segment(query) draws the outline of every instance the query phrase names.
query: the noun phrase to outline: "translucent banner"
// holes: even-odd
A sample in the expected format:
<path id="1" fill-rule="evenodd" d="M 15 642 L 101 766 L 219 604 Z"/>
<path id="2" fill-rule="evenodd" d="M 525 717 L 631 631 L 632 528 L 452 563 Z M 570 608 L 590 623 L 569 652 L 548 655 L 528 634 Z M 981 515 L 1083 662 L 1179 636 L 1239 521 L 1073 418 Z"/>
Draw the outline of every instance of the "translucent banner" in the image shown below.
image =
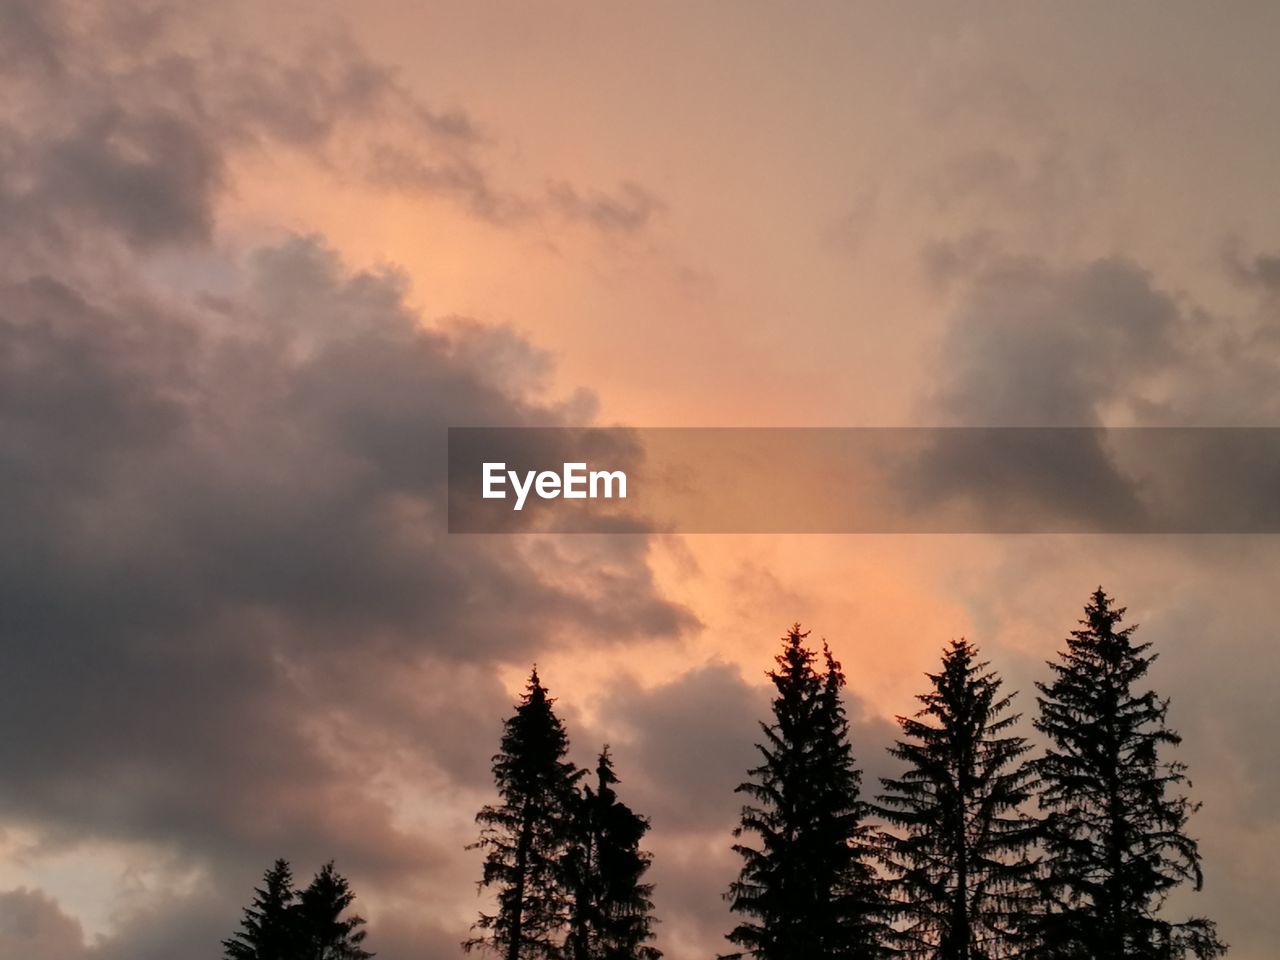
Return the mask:
<path id="1" fill-rule="evenodd" d="M 465 428 L 449 429 L 449 530 L 455 533 L 580 532 L 789 533 L 1280 533 L 1280 428 Z"/>

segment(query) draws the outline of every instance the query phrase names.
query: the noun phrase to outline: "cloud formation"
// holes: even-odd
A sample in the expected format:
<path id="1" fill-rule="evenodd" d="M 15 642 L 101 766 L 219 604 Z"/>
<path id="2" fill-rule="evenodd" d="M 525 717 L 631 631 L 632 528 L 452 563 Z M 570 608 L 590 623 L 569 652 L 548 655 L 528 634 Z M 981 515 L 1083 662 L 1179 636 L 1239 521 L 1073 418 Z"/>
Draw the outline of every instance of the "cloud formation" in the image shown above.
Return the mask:
<path id="1" fill-rule="evenodd" d="M 646 538 L 442 539 L 440 431 L 450 423 L 592 423 L 598 404 L 557 377 L 607 386 L 607 413 L 655 423 L 982 423 L 1264 424 L 1280 418 L 1269 181 L 1273 14 L 1259 7 L 1211 23 L 1171 10 L 1155 43 L 1144 18 L 989 13 L 899 18 L 838 4 L 811 18 L 705 12 L 655 19 L 620 6 L 593 12 L 373 2 L 345 27 L 327 2 L 306 6 L 316 40 L 278 5 L 0 0 L 0 693 L 0 843 L 0 953 L 65 960 L 195 960 L 227 933 L 267 861 L 283 853 L 305 874 L 331 855 L 352 877 L 384 960 L 453 958 L 476 909 L 471 813 L 490 797 L 488 761 L 520 673 L 539 655 L 580 751 L 613 740 L 625 798 L 653 817 L 662 946 L 672 960 L 706 956 L 722 946 L 734 796 L 765 701 L 760 677 L 775 630 L 822 609 L 820 628 L 869 630 L 849 671 L 884 710 L 910 709 L 909 686 L 964 615 L 1024 692 L 1098 577 L 1141 611 L 1196 775 L 1210 879 L 1203 910 L 1219 916 L 1240 957 L 1266 957 L 1280 935 L 1266 901 L 1275 879 L 1268 730 L 1274 728 L 1273 551 L 1264 544 L 1197 538 L 1194 548 L 1076 539 L 890 544 L 872 538 L 685 542 L 673 564 Z M 856 702 L 855 747 L 873 785 L 891 729 Z M 669 228 L 698 253 L 696 272 L 652 255 L 652 234 Z M 538 328 L 537 338 L 463 316 L 431 321 L 420 301 Z M 416 289 L 396 269 L 367 265 L 387 247 L 416 256 Z M 1258 239 L 1223 265 L 1216 238 L 1235 232 Z M 731 574 L 742 562 L 769 569 L 777 590 Z M 666 595 L 686 597 L 710 626 L 685 646 L 695 621 Z M 1223 280 L 1240 305 L 1205 308 Z M 1068 466 L 1111 476 L 1103 454 Z M 574 243 L 612 258 L 575 260 Z"/>
<path id="2" fill-rule="evenodd" d="M 333 857 L 374 897 L 459 879 L 459 849 L 407 824 L 397 783 L 471 796 L 483 784 L 497 719 L 510 708 L 495 669 L 591 635 L 618 641 L 677 637 L 695 621 L 656 589 L 643 538 L 447 540 L 444 530 L 444 429 L 453 424 L 554 425 L 591 417 L 591 396 L 546 399 L 547 356 L 508 329 L 457 318 L 434 329 L 407 304 L 407 280 L 393 269 L 352 270 L 321 236 L 293 236 L 247 251 L 216 245 L 220 204 L 241 151 L 296 149 L 376 178 L 376 163 L 399 141 L 432 170 L 430 187 L 491 218 L 499 201 L 477 159 L 484 139 L 464 113 L 432 110 L 349 44 L 326 45 L 295 61 L 236 46 L 192 52 L 170 33 L 166 8 L 105 10 L 8 0 L 2 7 L 5 81 L 17 95 L 0 117 L 0 725 L 17 732 L 0 746 L 0 819 L 62 851 L 85 841 L 142 845 L 204 872 L 200 891 L 121 918 L 112 937 L 91 943 L 77 922 L 41 892 L 5 893 L 0 929 L 24 956 L 104 960 L 207 955 L 215 930 L 225 936 L 257 872 L 277 854 L 306 864 Z M 618 217 L 629 230 L 647 215 L 604 203 L 573 215 Z M 194 280 L 174 257 L 197 258 Z"/>

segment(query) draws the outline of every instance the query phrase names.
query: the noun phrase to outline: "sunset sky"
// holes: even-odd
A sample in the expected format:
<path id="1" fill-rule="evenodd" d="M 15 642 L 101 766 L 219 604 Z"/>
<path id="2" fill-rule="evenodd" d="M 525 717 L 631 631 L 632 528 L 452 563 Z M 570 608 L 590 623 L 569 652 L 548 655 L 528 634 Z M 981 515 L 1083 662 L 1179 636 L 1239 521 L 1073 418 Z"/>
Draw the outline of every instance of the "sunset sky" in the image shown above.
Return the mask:
<path id="1" fill-rule="evenodd" d="M 193 2 L 0 1 L 0 955 L 28 960 L 199 960 L 217 955 L 264 868 L 282 855 L 305 877 L 330 858 L 350 877 L 382 960 L 454 959 L 482 903 L 473 814 L 493 797 L 488 762 L 532 662 L 552 692 L 580 763 L 611 743 L 623 799 L 651 818 L 660 947 L 670 960 L 705 960 L 724 949 L 736 798 L 769 697 L 764 670 L 794 620 L 828 640 L 848 673 L 855 748 L 870 787 L 894 770 L 883 750 L 948 640 L 973 639 L 1034 713 L 1033 685 L 1101 583 L 1161 655 L 1153 671 L 1191 771 L 1207 884 L 1169 906 L 1216 919 L 1235 960 L 1272 958 L 1280 938 L 1278 538 L 1263 536 L 451 536 L 444 531 L 445 428 L 468 425 L 780 426 L 1071 425 L 1280 426 L 1279 6 L 1269 3 L 709 3 Z"/>

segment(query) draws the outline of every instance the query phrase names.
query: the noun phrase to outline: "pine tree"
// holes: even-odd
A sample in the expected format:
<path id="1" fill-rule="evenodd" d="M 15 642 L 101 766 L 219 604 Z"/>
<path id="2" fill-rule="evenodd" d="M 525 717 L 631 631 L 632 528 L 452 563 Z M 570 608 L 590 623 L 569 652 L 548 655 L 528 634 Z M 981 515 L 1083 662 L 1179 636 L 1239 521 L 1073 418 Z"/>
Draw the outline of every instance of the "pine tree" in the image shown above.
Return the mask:
<path id="1" fill-rule="evenodd" d="M 770 677 L 776 689 L 772 723 L 761 723 L 765 743 L 757 744 L 763 763 L 749 771 L 750 779 L 736 788 L 750 798 L 734 836 L 754 835 L 757 845 L 740 842 L 733 848 L 745 861 L 727 896 L 733 911 L 745 917 L 727 937 L 743 951 L 728 956 L 768 960 L 849 960 L 880 955 L 876 939 L 879 909 L 863 820 L 866 806 L 859 799 L 861 775 L 852 756 L 840 692 L 846 680 L 827 650 L 825 674 L 815 668 L 816 654 L 804 646 L 806 636 L 797 624 L 789 631 Z"/>
<path id="2" fill-rule="evenodd" d="M 1161 750 L 1178 744 L 1181 738 L 1165 724 L 1169 702 L 1140 687 L 1156 655 L 1147 653 L 1150 645 L 1132 641 L 1135 626 L 1121 627 L 1125 608 L 1118 608 L 1099 586 L 1057 662 L 1051 662 L 1052 682 L 1038 685 L 1040 714 L 1035 726 L 1048 737 L 1051 746 L 1038 764 L 1044 820 L 1044 849 L 1049 858 L 1046 882 L 1048 905 L 1041 927 L 1044 957 L 1099 960 L 1218 956 L 1225 952 L 1212 922 L 1198 917 L 1175 924 L 1158 915 L 1165 898 L 1174 888 L 1189 881 L 1198 891 L 1203 881 L 1197 842 L 1184 832 L 1189 816 L 1198 807 L 1179 791 L 1188 784 L 1183 764 L 1161 760 Z"/>
<path id="3" fill-rule="evenodd" d="M 899 921 L 894 938 L 902 956 L 932 960 L 983 960 L 1021 955 L 1034 901 L 1033 879 L 1036 865 L 1029 855 L 1036 825 L 1019 810 L 1031 796 L 1026 740 L 1010 732 L 1020 717 L 1009 712 L 1013 696 L 1001 695 L 1001 678 L 978 659 L 977 649 L 962 638 L 945 649 L 940 673 L 928 675 L 933 689 L 917 698 L 923 707 L 915 716 L 898 718 L 905 737 L 889 753 L 908 766 L 902 777 L 884 779 L 878 810 L 895 833 L 884 834 L 883 859 L 890 877 L 888 884 Z"/>
<path id="4" fill-rule="evenodd" d="M 480 839 L 472 846 L 486 851 L 481 888 L 496 887 L 498 906 L 496 914 L 482 913 L 474 928 L 480 933 L 464 943 L 466 951 L 482 946 L 510 960 L 561 960 L 569 916 L 569 897 L 563 861 L 572 847 L 574 814 L 577 798 L 576 783 L 582 775 L 567 758 L 568 738 L 535 669 L 514 715 L 505 722 L 500 751 L 493 759 L 493 772 L 501 803 L 484 807 L 476 818 L 481 827 Z"/>
<path id="5" fill-rule="evenodd" d="M 642 880 L 651 863 L 651 856 L 640 848 L 649 827 L 648 821 L 619 800 L 613 787 L 618 781 L 607 746 L 598 757 L 596 788 L 586 787 L 578 807 L 575 848 L 570 859 L 573 891 L 572 929 L 566 951 L 571 960 L 659 960 L 663 954 L 648 943 L 653 939 L 652 885 Z"/>
<path id="6" fill-rule="evenodd" d="M 358 915 L 347 913 L 355 898 L 347 880 L 335 870 L 334 864 L 331 860 L 323 866 L 306 889 L 302 891 L 295 906 L 302 949 L 298 956 L 299 960 L 369 960 L 375 955 L 362 948 L 366 935 L 364 919 Z"/>
<path id="7" fill-rule="evenodd" d="M 255 895 L 252 905 L 246 909 L 240 925 L 241 929 L 223 943 L 225 960 L 295 960 L 299 957 L 296 907 L 297 893 L 294 888 L 290 864 L 282 859 L 278 859 L 264 875 L 263 886 L 255 889 Z"/>
<path id="8" fill-rule="evenodd" d="M 821 864 L 820 875 L 830 883 L 832 909 L 826 914 L 829 925 L 821 936 L 828 956 L 836 960 L 857 960 L 885 955 L 887 905 L 873 864 L 874 846 L 871 827 L 865 822 L 871 812 L 870 805 L 860 800 L 862 774 L 855 763 L 850 744 L 849 724 L 842 694 L 848 680 L 824 641 L 823 652 L 825 670 L 818 711 L 819 733 L 815 747 L 815 768 L 828 771 L 815 785 L 821 791 L 817 806 L 820 812 L 814 833 L 813 862 Z"/>

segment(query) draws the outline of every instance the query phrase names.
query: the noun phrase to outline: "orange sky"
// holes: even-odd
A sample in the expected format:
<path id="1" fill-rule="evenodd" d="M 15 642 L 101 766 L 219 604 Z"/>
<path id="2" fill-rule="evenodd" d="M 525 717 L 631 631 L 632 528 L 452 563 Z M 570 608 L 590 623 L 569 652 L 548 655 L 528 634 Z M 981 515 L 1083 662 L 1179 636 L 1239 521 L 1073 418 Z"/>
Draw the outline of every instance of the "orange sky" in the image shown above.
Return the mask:
<path id="1" fill-rule="evenodd" d="M 424 317 L 463 315 L 514 327 L 555 358 L 550 397 L 589 388 L 599 403 L 598 422 L 634 425 L 881 425 L 947 422 L 932 398 L 947 370 L 946 338 L 972 271 L 998 256 L 1037 258 L 1060 270 L 1098 258 L 1125 257 L 1224 338 L 1242 337 L 1272 321 L 1273 309 L 1234 282 L 1222 265 L 1225 248 L 1266 251 L 1280 246 L 1280 194 L 1268 187 L 1280 153 L 1280 129 L 1268 120 L 1277 77 L 1269 46 L 1280 25 L 1262 5 L 1212 12 L 1197 8 L 970 8 L 818 4 L 800 16 L 764 5 L 643 7 L 455 7 L 375 2 L 350 30 L 437 107 L 465 107 L 488 136 L 482 158 L 498 184 L 534 195 L 552 180 L 613 196 L 625 181 L 640 183 L 661 202 L 638 231 L 608 231 L 543 212 L 515 225 L 481 223 L 448 198 L 416 197 L 337 180 L 300 159 L 247 157 L 225 216 L 229 235 L 296 229 L 322 231 L 355 264 L 395 263 L 406 270 Z M 1035 663 L 1049 655 L 1098 579 L 1148 617 L 1172 600 L 1171 581 L 1212 593 L 1195 552 L 1173 545 L 1059 539 L 698 536 L 657 540 L 650 556 L 662 593 L 692 608 L 703 627 L 685 640 L 603 650 L 596 637 L 540 658 L 558 693 L 591 717 L 618 669 L 650 687 L 668 682 L 692 663 L 725 661 L 758 684 L 780 631 L 797 618 L 834 643 L 867 710 L 887 718 L 904 711 L 944 641 L 970 635 L 1029 689 Z M 1134 402 L 1165 398 L 1187 374 L 1156 370 L 1096 413 L 1104 422 L 1144 422 Z M 1268 422 L 1267 406 L 1189 397 L 1172 422 Z M 947 246 L 961 258 L 952 277 L 930 277 L 928 255 Z M 509 691 L 520 688 L 526 664 L 514 661 L 502 672 Z M 1215 831 L 1232 816 L 1222 807 L 1205 815 Z M 274 11 L 254 31 L 284 30 Z M 1244 855 L 1224 837 L 1218 860 Z M 1187 751 L 1201 758 L 1217 748 L 1192 740 Z M 1211 658 L 1223 673 L 1237 657 Z"/>
<path id="2" fill-rule="evenodd" d="M 961 423 L 1274 424 L 1279 421 L 1276 252 L 1280 250 L 1280 127 L 1273 121 L 1280 10 L 1263 2 L 1213 9 L 1192 3 L 1020 5 L 818 3 L 799 11 L 766 4 L 486 4 L 325 1 L 178 7 L 148 43 L 223 74 L 239 49 L 285 64 L 282 99 L 325 131 L 270 118 L 219 126 L 220 114 L 253 114 L 254 95 L 209 95 L 221 169 L 206 239 L 190 245 L 109 241 L 76 279 L 114 277 L 116 255 L 160 293 L 216 315 L 215 295 L 260 305 L 253 322 L 274 322 L 253 286 L 252 250 L 313 233 L 334 253 L 344 282 L 362 271 L 397 273 L 412 321 L 453 343 L 460 317 L 520 335 L 484 371 L 514 402 L 567 409 L 567 418 L 637 426 L 840 426 Z M 1174 698 L 1173 718 L 1206 806 L 1198 821 L 1211 882 L 1195 907 L 1218 917 L 1240 960 L 1263 960 L 1280 934 L 1267 906 L 1280 827 L 1267 796 L 1277 782 L 1268 732 L 1275 728 L 1274 542 L 1266 537 L 669 536 L 623 549 L 512 538 L 513 554 L 606 607 L 610 563 L 691 616 L 683 628 L 621 639 L 599 636 L 589 615 L 459 666 L 458 697 L 487 719 L 495 692 L 515 696 L 533 659 L 590 750 L 594 738 L 615 737 L 625 784 L 628 723 L 675 708 L 686 680 L 727 675 L 758 689 L 780 635 L 796 619 L 830 641 L 849 675 L 856 716 L 872 732 L 906 710 L 945 641 L 964 635 L 977 642 L 1031 705 L 1032 684 L 1100 581 L 1164 651 L 1155 677 Z M 394 690 L 349 710 L 326 707 L 329 677 L 299 669 L 305 729 L 386 818 L 386 846 L 403 830 L 434 865 L 404 892 L 370 879 L 369 916 L 395 917 L 397 943 L 452 943 L 474 913 L 478 855 L 460 850 L 485 792 L 438 757 L 414 757 L 404 724 L 437 719 L 431 698 L 447 672 L 428 649 L 419 663 L 374 631 L 344 641 L 404 658 Z M 86 935 L 110 937 L 170 895 L 213 888 L 232 868 L 173 839 L 84 828 L 86 840 L 17 818 L 0 826 L 0 886 L 49 890 Z M 714 896 L 686 879 L 703 862 L 728 870 L 727 824 L 671 826 L 654 819 L 664 946 L 671 960 L 705 956 L 720 945 Z M 378 112 L 341 112 L 305 84 L 347 58 L 383 70 L 393 93 Z M 139 96 L 126 74 L 149 55 L 104 38 L 101 62 L 67 71 L 58 82 L 111 75 L 108 98 Z M 59 133 L 26 87 L 6 121 L 31 138 Z M 395 500 L 409 557 L 431 505 Z M 253 609 L 244 622 L 288 635 L 293 621 Z M 425 896 L 437 907 L 426 933 L 404 920 Z M 93 4 L 71 4 L 67 23 L 88 23 Z M 126 28 L 150 37 L 145 3 Z M 1114 284 L 1091 267 L 1117 264 Z M 197 487 L 198 470 L 172 481 Z"/>

